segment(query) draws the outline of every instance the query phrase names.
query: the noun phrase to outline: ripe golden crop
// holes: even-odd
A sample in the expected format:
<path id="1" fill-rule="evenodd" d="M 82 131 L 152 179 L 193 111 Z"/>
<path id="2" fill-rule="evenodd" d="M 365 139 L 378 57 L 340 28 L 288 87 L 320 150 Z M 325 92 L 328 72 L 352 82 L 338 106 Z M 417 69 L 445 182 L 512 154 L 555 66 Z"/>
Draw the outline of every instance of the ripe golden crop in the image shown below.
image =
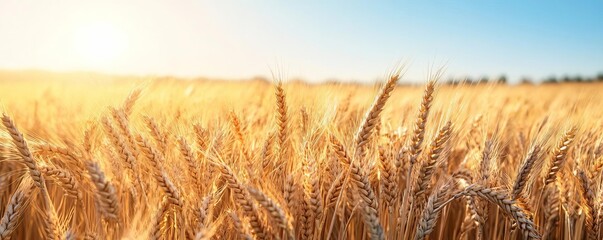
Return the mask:
<path id="1" fill-rule="evenodd" d="M 599 83 L 534 85 L 463 84 L 449 87 L 432 79 L 420 86 L 398 86 L 398 75 L 394 74 L 375 87 L 355 84 L 315 84 L 258 81 L 238 82 L 130 79 L 85 81 L 67 80 L 0 80 L 0 105 L 3 113 L 0 134 L 0 239 L 413 239 L 511 239 L 534 238 L 559 239 L 600 239 L 603 220 L 603 197 L 601 171 L 603 167 L 603 85 Z"/>

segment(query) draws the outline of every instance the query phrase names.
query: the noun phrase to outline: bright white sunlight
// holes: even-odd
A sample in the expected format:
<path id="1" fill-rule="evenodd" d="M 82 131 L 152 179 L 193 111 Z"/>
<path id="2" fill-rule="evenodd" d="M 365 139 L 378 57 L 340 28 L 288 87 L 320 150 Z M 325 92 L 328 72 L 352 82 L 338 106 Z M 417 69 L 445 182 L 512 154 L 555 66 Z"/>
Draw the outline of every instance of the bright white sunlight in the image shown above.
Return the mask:
<path id="1" fill-rule="evenodd" d="M 0 0 L 0 240 L 115 240 L 409 240 L 603 240 L 603 1 L 436 0 L 426 1 L 324 1 L 91 0 Z"/>
<path id="2" fill-rule="evenodd" d="M 93 66 L 98 65 L 102 65 L 115 60 L 122 54 L 126 46 L 126 36 L 114 26 L 107 22 L 101 22 L 81 26 L 73 31 L 73 46 L 78 56 L 78 60 L 83 62 L 83 64 Z"/>

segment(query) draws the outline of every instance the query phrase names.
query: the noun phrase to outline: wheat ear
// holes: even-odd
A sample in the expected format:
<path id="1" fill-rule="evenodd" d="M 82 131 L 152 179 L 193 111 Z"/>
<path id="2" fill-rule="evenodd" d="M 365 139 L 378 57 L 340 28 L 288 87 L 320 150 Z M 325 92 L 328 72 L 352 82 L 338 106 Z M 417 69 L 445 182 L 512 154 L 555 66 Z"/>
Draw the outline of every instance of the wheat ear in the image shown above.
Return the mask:
<path id="1" fill-rule="evenodd" d="M 51 240 L 55 240 L 60 236 L 57 222 L 58 222 L 58 217 L 55 210 L 53 205 L 51 203 L 50 206 L 46 206 L 43 217 L 44 222 L 43 231 L 44 229 L 46 239 Z"/>
<path id="2" fill-rule="evenodd" d="M 450 202 L 456 198 L 449 199 L 448 196 L 450 191 L 456 188 L 455 182 L 453 181 L 443 185 L 435 192 L 429 197 L 426 207 L 424 209 L 418 224 L 414 239 L 417 240 L 426 238 L 433 230 L 436 224 L 439 217 L 441 211 L 446 204 Z"/>
<path id="3" fill-rule="evenodd" d="M 287 234 L 288 239 L 294 239 L 293 230 L 291 224 L 287 218 L 284 211 L 278 204 L 265 194 L 259 190 L 251 187 L 247 187 L 249 193 L 257 200 L 259 204 L 267 210 L 270 220 L 274 223 L 279 227 L 285 230 Z"/>
<path id="4" fill-rule="evenodd" d="M 119 110 L 112 107 L 111 112 L 113 118 L 117 124 L 118 127 L 122 134 L 116 133 L 118 132 L 114 132 L 111 134 L 116 134 L 123 136 L 124 140 L 128 146 L 134 156 L 138 156 L 138 151 L 134 137 L 131 131 L 129 126 L 129 122 L 123 110 Z M 115 139 L 119 136 L 114 136 Z"/>
<path id="5" fill-rule="evenodd" d="M 24 164 L 28 167 L 28 171 L 36 186 L 44 191 L 46 188 L 44 179 L 41 173 L 38 168 L 37 164 L 33 157 L 23 136 L 19 130 L 18 130 L 10 117 L 3 113 L 2 122 L 8 131 L 16 147 L 19 152 Z"/>
<path id="6" fill-rule="evenodd" d="M 200 151 L 203 151 L 207 148 L 209 140 L 209 134 L 208 130 L 204 128 L 199 124 L 194 124 L 194 126 L 193 128 L 195 133 L 196 141 Z"/>
<path id="7" fill-rule="evenodd" d="M 4 213 L 0 222 L 0 240 L 9 240 L 12 234 L 18 226 L 19 222 L 24 210 L 29 203 L 29 199 L 32 191 L 33 183 L 29 180 L 23 179 L 19 187 L 12 195 L 7 206 L 5 208 Z"/>
<path id="8" fill-rule="evenodd" d="M 363 220 L 369 231 L 371 239 L 384 239 L 383 229 L 380 222 L 378 208 L 378 203 L 365 171 L 359 165 L 358 161 L 353 161 L 350 167 L 349 172 L 350 178 L 355 187 L 359 197 L 361 209 L 360 213 L 362 214 Z"/>
<path id="9" fill-rule="evenodd" d="M 238 235 L 238 239 L 248 240 L 252 240 L 253 239 L 246 231 L 244 226 L 242 222 L 235 212 L 232 211 L 228 211 L 227 213 L 231 220 Z"/>
<path id="10" fill-rule="evenodd" d="M 259 239 L 267 239 L 267 235 L 265 229 L 261 220 L 258 215 L 256 208 L 252 202 L 248 192 L 239 181 L 235 176 L 231 169 L 227 166 L 223 164 L 217 164 L 218 167 L 226 181 L 233 194 L 237 205 L 242 208 L 244 213 L 249 218 L 249 222 L 252 228 L 252 233 Z"/>
<path id="11" fill-rule="evenodd" d="M 212 216 L 212 212 L 210 212 L 210 204 L 212 203 L 213 197 L 213 193 L 209 193 L 209 194 L 202 198 L 200 206 L 198 212 L 198 228 L 202 228 L 206 227 L 208 221 Z"/>
<path id="12" fill-rule="evenodd" d="M 195 191 L 200 191 L 201 186 L 199 178 L 197 162 L 196 164 L 196 158 L 188 143 L 184 137 L 180 137 L 178 140 L 180 148 L 179 147 L 180 151 L 186 162 L 188 167 L 188 171 L 192 180 L 193 185 L 195 189 Z"/>
<path id="13" fill-rule="evenodd" d="M 429 81 L 424 91 L 421 103 L 419 108 L 417 117 L 415 120 L 413 132 L 411 139 L 411 143 L 409 149 L 410 160 L 411 166 L 415 163 L 418 156 L 420 152 L 422 143 L 424 138 L 425 126 L 433 98 L 433 94 L 435 89 L 435 81 Z"/>
<path id="14" fill-rule="evenodd" d="M 423 164 L 420 169 L 414 193 L 414 198 L 422 201 L 422 198 L 429 189 L 431 181 L 432 176 L 435 172 L 436 164 L 444 148 L 445 143 L 447 142 L 450 136 L 451 132 L 451 123 L 449 120 L 440 130 L 438 134 L 433 141 L 430 146 L 427 156 L 427 160 Z"/>
<path id="15" fill-rule="evenodd" d="M 392 92 L 395 88 L 396 84 L 399 79 L 399 73 L 396 73 L 389 77 L 389 78 L 385 85 L 381 89 L 374 102 L 367 112 L 361 124 L 354 137 L 356 145 L 356 153 L 360 159 L 364 158 L 366 145 L 369 141 L 371 135 L 376 126 L 380 120 L 380 115 L 384 107 Z"/>
<path id="16" fill-rule="evenodd" d="M 388 156 L 383 147 L 379 148 L 379 162 L 381 177 L 382 190 L 384 202 L 385 207 L 387 208 L 389 213 L 393 213 L 395 202 L 397 198 L 398 190 L 398 186 L 397 177 L 396 173 L 397 171 L 395 167 L 388 157 Z M 339 191 L 341 190 L 341 186 L 339 186 Z M 336 180 L 334 184 L 338 181 Z"/>
<path id="17" fill-rule="evenodd" d="M 295 196 L 296 190 L 295 181 L 292 175 L 290 173 L 286 178 L 284 187 L 283 192 L 284 199 L 286 206 L 286 207 L 291 213 L 295 208 L 296 200 Z"/>
<path id="18" fill-rule="evenodd" d="M 166 199 L 164 199 L 155 213 L 152 219 L 151 224 L 151 229 L 149 234 L 149 239 L 157 240 L 158 239 L 163 239 L 163 237 L 165 229 L 164 230 L 165 224 L 165 216 L 167 215 L 170 208 L 170 202 Z"/>
<path id="19" fill-rule="evenodd" d="M 326 198 L 326 202 L 325 206 L 328 207 L 332 205 L 337 203 L 337 202 L 340 198 L 344 185 L 347 175 L 343 172 L 342 171 L 335 179 L 331 184 L 327 193 Z"/>
<path id="20" fill-rule="evenodd" d="M 261 157 L 262 161 L 261 163 L 262 165 L 262 169 L 260 170 L 264 171 L 268 170 L 271 165 L 273 162 L 273 150 L 275 134 L 271 132 L 266 139 L 264 145 L 262 149 Z"/>
<path id="21" fill-rule="evenodd" d="M 68 148 L 61 147 L 50 144 L 42 144 L 34 147 L 38 149 L 38 151 L 43 152 L 50 153 L 62 156 L 66 158 L 71 163 L 72 163 L 79 168 L 82 167 L 82 163 L 80 161 L 81 158 L 73 151 L 68 149 Z"/>
<path id="22" fill-rule="evenodd" d="M 143 116 L 143 120 L 149 131 L 152 137 L 155 141 L 158 148 L 160 152 L 165 152 L 168 146 L 167 139 L 167 137 L 165 133 L 161 131 L 156 121 L 152 117 L 148 116 Z"/>
<path id="23" fill-rule="evenodd" d="M 543 238 L 546 239 L 550 239 L 554 234 L 556 230 L 559 223 L 559 213 L 560 207 L 559 192 L 555 183 L 554 185 L 549 185 L 546 189 L 545 194 L 546 192 L 545 199 L 545 205 L 546 207 L 544 213 L 546 221 L 544 233 Z"/>
<path id="24" fill-rule="evenodd" d="M 125 162 L 127 167 L 132 173 L 136 179 L 141 188 L 144 186 L 138 172 L 138 168 L 137 161 L 129 145 L 125 141 L 119 132 L 115 128 L 111 122 L 108 118 L 104 117 L 101 121 L 107 132 L 110 140 L 112 141 L 114 148 L 119 154 L 120 159 Z"/>
<path id="25" fill-rule="evenodd" d="M 80 190 L 79 185 L 73 176 L 66 170 L 48 166 L 43 166 L 39 169 L 44 175 L 52 178 L 56 180 L 63 189 L 68 195 L 77 199 L 81 200 L 83 196 Z"/>
<path id="26" fill-rule="evenodd" d="M 137 100 L 139 99 L 142 89 L 138 88 L 136 89 L 135 89 L 131 92 L 130 93 L 126 99 L 123 104 L 123 109 L 126 116 L 126 117 L 130 116 L 133 110 L 133 108 Z"/>
<path id="27" fill-rule="evenodd" d="M 309 159 L 309 156 L 305 156 L 302 161 L 305 168 L 305 174 L 304 189 L 308 196 L 307 201 L 307 206 L 312 213 L 310 218 L 311 226 L 314 226 L 316 221 L 320 221 L 323 212 L 323 199 L 321 195 L 320 184 L 320 177 L 315 166 L 316 162 L 314 159 Z"/>
<path id="28" fill-rule="evenodd" d="M 178 190 L 168 176 L 161 165 L 164 161 L 165 163 L 163 156 L 145 139 L 141 135 L 137 135 L 137 140 L 143 152 L 152 164 L 153 170 L 154 171 L 153 175 L 159 185 L 163 190 L 171 204 L 179 207 L 183 207 L 183 201 Z"/>
<path id="29" fill-rule="evenodd" d="M 96 195 L 97 195 L 101 213 L 107 218 L 117 220 L 119 212 L 119 202 L 117 198 L 116 191 L 112 183 L 106 179 L 104 173 L 101 169 L 97 162 L 90 161 L 87 166 L 90 177 L 92 181 L 96 188 Z"/>
<path id="30" fill-rule="evenodd" d="M 495 204 L 514 220 L 519 223 L 519 227 L 523 232 L 525 238 L 540 239 L 540 236 L 533 221 L 529 218 L 526 210 L 506 193 L 505 192 L 477 185 L 470 185 L 461 192 L 455 195 L 455 197 L 459 195 L 476 196 Z"/>
<path id="31" fill-rule="evenodd" d="M 556 147 L 553 151 L 550 159 L 549 166 L 545 180 L 545 186 L 555 181 L 557 172 L 560 170 L 567 157 L 567 153 L 570 146 L 575 136 L 577 129 L 576 127 L 573 127 L 567 130 L 559 141 Z"/>
<path id="32" fill-rule="evenodd" d="M 584 171 L 580 170 L 578 172 L 578 177 L 580 184 L 580 192 L 584 200 L 585 204 L 583 204 L 586 209 L 586 225 L 587 239 L 592 240 L 596 239 L 597 232 L 595 232 L 596 226 L 595 222 L 596 220 L 595 195 L 591 187 L 592 183 Z"/>
<path id="33" fill-rule="evenodd" d="M 285 146 L 288 136 L 288 132 L 287 128 L 288 122 L 287 110 L 286 97 L 282 84 L 283 83 L 279 81 L 275 87 L 275 92 L 277 109 L 277 116 L 276 116 L 278 132 L 277 133 L 277 147 L 280 153 L 285 152 L 286 146 Z"/>
<path id="34" fill-rule="evenodd" d="M 534 145 L 529 152 L 524 160 L 520 169 L 515 179 L 515 182 L 513 186 L 512 191 L 511 198 L 515 199 L 519 198 L 527 182 L 530 175 L 532 169 L 535 163 L 539 159 L 541 147 L 537 145 Z"/>
<path id="35" fill-rule="evenodd" d="M 330 146 L 332 150 L 335 154 L 337 158 L 340 162 L 343 165 L 347 167 L 351 164 L 351 159 L 342 143 L 335 137 L 332 134 L 330 137 Z"/>
<path id="36" fill-rule="evenodd" d="M 479 168 L 479 173 L 481 177 L 480 181 L 482 182 L 488 179 L 489 179 L 492 169 L 492 163 L 495 153 L 495 148 L 494 141 L 490 139 L 489 139 L 485 141 Z"/>
<path id="37" fill-rule="evenodd" d="M 35 185 L 41 190 L 41 194 L 44 200 L 44 211 L 45 215 L 44 220 L 44 228 L 47 238 L 54 238 L 56 231 L 56 215 L 53 204 L 48 193 L 44 178 L 41 173 L 22 134 L 16 127 L 11 118 L 3 113 L 2 122 L 8 131 L 24 163 L 28 168 L 29 174 L 33 180 Z"/>

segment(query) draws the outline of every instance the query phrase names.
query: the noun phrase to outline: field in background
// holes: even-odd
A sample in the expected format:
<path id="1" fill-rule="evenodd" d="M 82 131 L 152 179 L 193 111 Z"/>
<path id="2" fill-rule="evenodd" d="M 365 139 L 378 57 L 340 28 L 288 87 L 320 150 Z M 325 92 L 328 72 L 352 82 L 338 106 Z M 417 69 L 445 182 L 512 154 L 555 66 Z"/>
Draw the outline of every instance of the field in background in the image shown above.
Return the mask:
<path id="1" fill-rule="evenodd" d="M 0 134 L 0 239 L 28 239 L 45 237 L 67 239 L 150 239 L 276 239 L 424 239 L 515 239 L 528 238 L 567 239 L 600 238 L 603 219 L 603 196 L 601 171 L 603 167 L 603 83 L 501 86 L 495 84 L 446 86 L 431 82 L 419 86 L 395 86 L 395 79 L 385 79 L 379 87 L 345 84 L 309 85 L 297 82 L 280 84 L 261 81 L 240 82 L 159 80 L 141 78 L 78 80 L 79 75 L 49 81 L 40 76 L 35 80 L 15 79 L 5 75 L 0 81 L 0 109 L 4 114 Z"/>

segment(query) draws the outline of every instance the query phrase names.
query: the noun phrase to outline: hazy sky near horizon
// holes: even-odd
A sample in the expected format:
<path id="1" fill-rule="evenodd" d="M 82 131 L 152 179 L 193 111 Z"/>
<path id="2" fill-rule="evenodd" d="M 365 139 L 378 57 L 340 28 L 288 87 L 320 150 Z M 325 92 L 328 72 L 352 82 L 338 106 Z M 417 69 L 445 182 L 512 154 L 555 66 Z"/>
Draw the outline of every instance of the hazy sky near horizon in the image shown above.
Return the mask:
<path id="1" fill-rule="evenodd" d="M 603 1 L 409 1 L 405 2 L 383 1 L 114 1 L 63 1 L 1 0 L 0 5 L 0 69 L 42 69 L 60 71 L 84 70 L 122 74 L 197 76 L 228 78 L 246 78 L 256 76 L 270 76 L 271 70 L 277 69 L 289 77 L 300 77 L 310 81 L 318 81 L 333 78 L 344 80 L 371 81 L 383 76 L 399 62 L 407 63 L 406 80 L 425 80 L 429 71 L 442 66 L 446 67 L 445 77 L 473 77 L 506 75 L 514 81 L 524 76 L 539 79 L 550 76 L 577 75 L 591 76 L 603 72 Z"/>

